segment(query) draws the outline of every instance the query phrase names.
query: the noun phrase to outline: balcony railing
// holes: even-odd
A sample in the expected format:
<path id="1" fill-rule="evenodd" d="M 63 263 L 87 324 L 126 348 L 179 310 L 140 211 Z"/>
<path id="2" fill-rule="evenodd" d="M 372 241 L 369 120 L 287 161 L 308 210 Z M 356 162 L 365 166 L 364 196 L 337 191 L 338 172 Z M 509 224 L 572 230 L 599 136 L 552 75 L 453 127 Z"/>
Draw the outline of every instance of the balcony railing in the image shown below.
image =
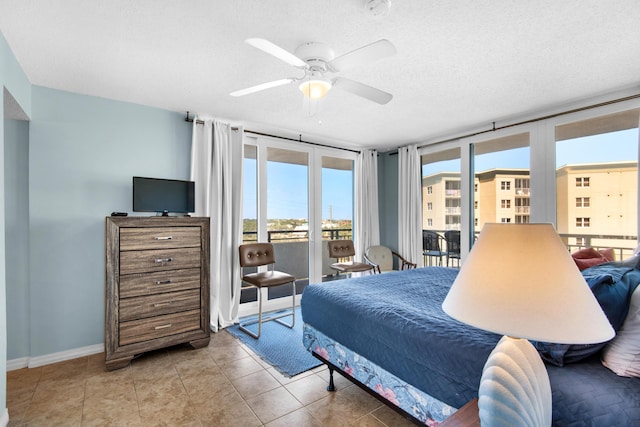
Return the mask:
<path id="1" fill-rule="evenodd" d="M 281 242 L 308 241 L 308 230 L 269 230 L 267 233 L 267 241 L 272 243 Z M 352 239 L 352 228 L 322 229 L 322 239 L 325 240 Z M 257 231 L 243 231 L 243 242 L 257 242 Z"/>
<path id="2" fill-rule="evenodd" d="M 590 235 L 589 234 L 559 234 L 562 240 L 565 244 L 570 252 L 574 252 L 583 248 L 592 247 L 596 249 L 604 249 L 613 248 L 616 260 L 623 260 L 632 256 L 637 244 L 637 236 L 623 235 L 598 235 L 594 234 Z"/>
<path id="3" fill-rule="evenodd" d="M 530 206 L 515 206 L 515 213 L 520 214 L 529 214 L 530 212 Z"/>
<path id="4" fill-rule="evenodd" d="M 592 247 L 598 250 L 611 248 L 614 252 L 615 260 L 623 260 L 632 257 L 637 244 L 637 236 L 625 235 L 616 235 L 558 234 L 570 253 L 572 253 L 584 248 Z M 443 235 L 445 230 L 461 230 L 460 224 L 447 224 L 444 230 L 431 230 Z M 474 233 L 474 241 L 480 235 L 480 230 Z"/>
<path id="5" fill-rule="evenodd" d="M 308 230 L 271 230 L 266 233 L 268 241 L 274 243 L 277 261 L 276 269 L 289 272 L 295 276 L 303 283 L 308 280 L 309 253 Z M 593 247 L 597 249 L 613 248 L 616 260 L 625 259 L 633 255 L 637 240 L 637 236 L 621 235 L 612 235 L 560 234 L 561 238 L 570 252 L 574 252 L 585 247 Z M 353 239 L 352 228 L 341 228 L 339 229 L 322 229 L 322 240 Z M 329 266 L 334 261 L 328 257 L 327 245 L 322 243 L 322 275 L 328 279 L 335 273 Z M 445 230 L 461 230 L 461 223 L 445 224 L 444 230 L 431 230 L 443 235 Z M 253 231 L 243 232 L 244 242 L 255 242 L 257 238 L 257 232 Z M 478 231 L 474 235 L 477 239 Z"/>

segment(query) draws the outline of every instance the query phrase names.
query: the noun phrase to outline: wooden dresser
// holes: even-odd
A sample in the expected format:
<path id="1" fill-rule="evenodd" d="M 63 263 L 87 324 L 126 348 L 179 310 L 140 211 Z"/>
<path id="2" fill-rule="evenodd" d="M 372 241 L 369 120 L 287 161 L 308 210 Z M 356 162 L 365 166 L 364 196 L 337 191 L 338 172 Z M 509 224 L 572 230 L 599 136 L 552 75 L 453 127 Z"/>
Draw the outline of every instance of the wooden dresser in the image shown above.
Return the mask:
<path id="1" fill-rule="evenodd" d="M 134 356 L 144 352 L 187 342 L 196 349 L 208 345 L 210 336 L 209 317 L 209 218 L 183 217 L 106 217 L 106 284 L 105 337 L 106 367 L 110 370 L 126 367 Z"/>

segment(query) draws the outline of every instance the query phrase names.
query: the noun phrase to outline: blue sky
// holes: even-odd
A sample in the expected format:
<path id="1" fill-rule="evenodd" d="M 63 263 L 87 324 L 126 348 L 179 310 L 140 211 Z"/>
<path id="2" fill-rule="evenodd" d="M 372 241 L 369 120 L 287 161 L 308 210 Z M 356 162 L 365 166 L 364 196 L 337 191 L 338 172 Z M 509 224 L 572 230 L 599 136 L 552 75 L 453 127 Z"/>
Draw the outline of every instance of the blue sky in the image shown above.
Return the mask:
<path id="1" fill-rule="evenodd" d="M 556 146 L 556 165 L 560 166 L 570 163 L 608 162 L 615 161 L 636 160 L 638 156 L 638 129 L 628 130 L 558 142 Z M 285 163 L 269 162 L 267 169 L 268 190 L 267 195 L 268 204 L 267 210 L 269 219 L 308 218 L 308 210 L 307 201 L 308 197 L 307 166 Z M 322 219 L 329 219 L 329 206 L 332 207 L 333 220 L 352 219 L 353 205 L 352 206 L 353 176 L 351 171 L 336 170 L 323 168 L 322 175 L 323 184 L 322 191 Z M 499 167 L 522 168 L 529 169 L 530 147 L 515 149 L 476 156 L 475 165 L 477 171 Z M 252 159 L 245 159 L 245 179 L 244 218 L 256 218 L 256 161 Z M 442 171 L 460 171 L 460 160 L 456 159 L 423 166 L 423 176 Z"/>
<path id="2" fill-rule="evenodd" d="M 308 191 L 307 166 L 286 163 L 268 162 L 267 173 L 268 190 L 267 195 L 267 215 L 269 219 L 308 218 Z M 331 206 L 333 220 L 352 219 L 353 206 L 352 202 L 353 184 L 353 175 L 351 171 L 322 168 L 322 219 L 329 219 Z M 245 159 L 245 179 L 244 218 L 256 218 L 255 196 L 256 192 L 256 161 L 252 159 Z"/>
<path id="3" fill-rule="evenodd" d="M 556 167 L 568 164 L 598 162 L 607 162 L 631 160 L 638 160 L 638 129 L 628 130 L 556 142 Z M 503 151 L 476 156 L 475 163 L 476 172 L 494 168 L 529 168 L 530 160 L 530 151 L 529 147 Z M 438 172 L 448 171 L 460 172 L 460 159 L 456 159 L 422 166 L 423 176 Z"/>

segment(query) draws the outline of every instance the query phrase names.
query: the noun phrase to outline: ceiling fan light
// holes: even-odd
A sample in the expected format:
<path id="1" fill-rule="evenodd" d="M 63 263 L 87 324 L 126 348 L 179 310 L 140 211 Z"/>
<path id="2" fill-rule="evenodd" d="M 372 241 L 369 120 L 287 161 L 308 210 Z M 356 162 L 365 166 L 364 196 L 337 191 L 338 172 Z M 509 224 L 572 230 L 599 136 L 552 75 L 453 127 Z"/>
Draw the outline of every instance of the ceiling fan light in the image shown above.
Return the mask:
<path id="1" fill-rule="evenodd" d="M 330 81 L 325 79 L 313 79 L 304 81 L 300 84 L 299 88 L 305 97 L 312 99 L 319 99 L 325 96 L 328 92 L 331 89 L 332 85 Z"/>

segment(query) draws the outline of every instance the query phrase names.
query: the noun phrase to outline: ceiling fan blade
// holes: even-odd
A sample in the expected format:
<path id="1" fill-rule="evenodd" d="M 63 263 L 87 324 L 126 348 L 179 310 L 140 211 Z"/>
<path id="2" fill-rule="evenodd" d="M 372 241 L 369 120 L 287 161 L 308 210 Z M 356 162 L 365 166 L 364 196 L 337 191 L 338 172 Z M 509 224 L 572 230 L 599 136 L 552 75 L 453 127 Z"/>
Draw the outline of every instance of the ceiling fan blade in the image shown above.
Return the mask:
<path id="1" fill-rule="evenodd" d="M 370 100 L 379 104 L 387 104 L 393 98 L 392 94 L 386 92 L 359 82 L 344 78 L 337 78 L 334 82 L 333 87 L 341 89 Z"/>
<path id="2" fill-rule="evenodd" d="M 395 46 L 390 41 L 385 39 L 382 39 L 340 56 L 332 60 L 329 64 L 332 69 L 337 72 L 349 68 L 369 63 L 382 58 L 394 55 L 397 53 Z"/>
<path id="3" fill-rule="evenodd" d="M 231 96 L 237 97 L 242 96 L 264 90 L 279 86 L 285 85 L 293 82 L 298 79 L 292 78 L 287 78 L 279 80 L 265 83 L 239 90 L 230 93 Z"/>
<path id="4" fill-rule="evenodd" d="M 246 43 L 271 55 L 279 59 L 292 66 L 302 68 L 307 68 L 307 63 L 293 54 L 267 40 L 259 38 L 250 38 L 245 40 Z"/>

